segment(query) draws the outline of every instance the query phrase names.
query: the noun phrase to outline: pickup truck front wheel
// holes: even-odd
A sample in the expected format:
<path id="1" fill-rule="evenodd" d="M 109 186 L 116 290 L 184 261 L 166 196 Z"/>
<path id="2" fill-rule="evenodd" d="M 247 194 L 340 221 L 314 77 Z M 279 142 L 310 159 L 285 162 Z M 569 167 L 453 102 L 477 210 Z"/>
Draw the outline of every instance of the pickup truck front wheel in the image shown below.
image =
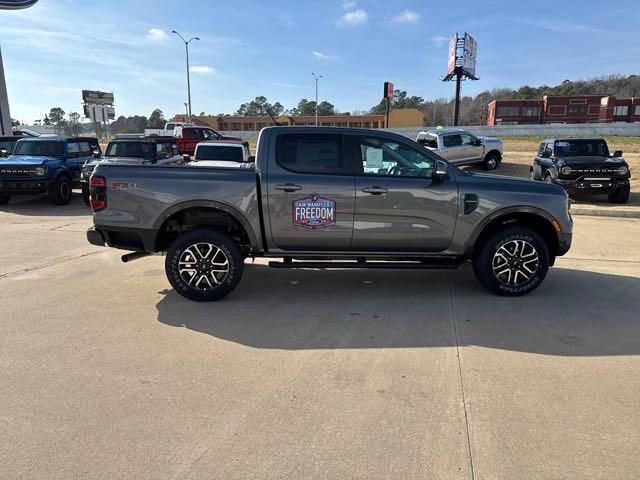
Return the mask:
<path id="1" fill-rule="evenodd" d="M 226 234 L 208 230 L 194 230 L 183 235 L 173 242 L 167 253 L 165 264 L 166 275 L 173 288 L 180 294 L 189 299 L 197 301 L 214 301 L 223 298 L 235 289 L 241 278 L 244 266 L 243 258 L 235 242 Z"/>
<path id="2" fill-rule="evenodd" d="M 500 229 L 485 240 L 478 246 L 472 259 L 474 272 L 479 282 L 487 289 L 501 296 L 519 296 L 527 294 L 537 288 L 543 281 L 548 271 L 550 258 L 548 246 L 541 236 L 531 229 L 523 226 L 514 226 Z"/>
<path id="3" fill-rule="evenodd" d="M 501 160 L 500 156 L 496 153 L 489 153 L 485 158 L 483 162 L 482 166 L 484 170 L 494 170 L 498 168 L 501 162 Z"/>

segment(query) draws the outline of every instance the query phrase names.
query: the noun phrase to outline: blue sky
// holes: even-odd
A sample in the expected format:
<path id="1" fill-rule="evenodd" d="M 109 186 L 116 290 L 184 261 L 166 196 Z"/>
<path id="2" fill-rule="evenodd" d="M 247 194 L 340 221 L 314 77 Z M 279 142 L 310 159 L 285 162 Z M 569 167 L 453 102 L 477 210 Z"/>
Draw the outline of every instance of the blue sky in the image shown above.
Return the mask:
<path id="1" fill-rule="evenodd" d="M 193 113 L 233 113 L 240 104 L 262 94 L 290 109 L 301 98 L 314 98 L 313 72 L 321 72 L 320 98 L 334 103 L 341 111 L 367 110 L 380 100 L 384 80 L 394 81 L 396 87 L 428 99 L 453 96 L 453 84 L 441 82 L 447 63 L 447 42 L 452 33 L 468 31 L 478 40 L 478 74 L 482 80 L 463 84 L 463 93 L 472 95 L 486 89 L 558 83 L 567 78 L 576 79 L 615 73 L 640 73 L 640 9 L 636 0 L 600 1 L 471 1 L 444 2 L 409 0 L 304 0 L 235 1 L 215 0 L 42 0 L 33 8 L 21 11 L 0 11 L 0 43 L 4 59 L 12 117 L 31 122 L 56 105 L 67 111 L 81 111 L 81 89 L 114 91 L 117 115 L 148 114 L 155 108 L 161 108 L 167 116 L 183 111 L 186 98 L 184 48 L 171 29 L 202 38 L 191 47 Z"/>

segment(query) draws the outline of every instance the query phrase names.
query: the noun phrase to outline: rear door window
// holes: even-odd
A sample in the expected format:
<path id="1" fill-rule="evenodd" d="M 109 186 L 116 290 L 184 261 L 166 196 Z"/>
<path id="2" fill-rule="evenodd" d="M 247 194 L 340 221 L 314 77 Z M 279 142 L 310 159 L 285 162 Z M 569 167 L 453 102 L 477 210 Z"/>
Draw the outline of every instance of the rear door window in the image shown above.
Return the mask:
<path id="1" fill-rule="evenodd" d="M 457 147 L 462 145 L 462 140 L 461 135 L 457 134 L 453 134 L 455 135 L 449 135 L 443 136 L 443 146 L 446 148 Z"/>
<path id="2" fill-rule="evenodd" d="M 329 134 L 281 134 L 277 140 L 277 163 L 282 167 L 288 170 L 299 173 L 322 174 L 348 174 L 342 150 L 342 136 Z"/>
<path id="3" fill-rule="evenodd" d="M 79 158 L 80 154 L 79 144 L 74 142 L 69 142 L 67 146 L 67 158 L 72 159 Z"/>

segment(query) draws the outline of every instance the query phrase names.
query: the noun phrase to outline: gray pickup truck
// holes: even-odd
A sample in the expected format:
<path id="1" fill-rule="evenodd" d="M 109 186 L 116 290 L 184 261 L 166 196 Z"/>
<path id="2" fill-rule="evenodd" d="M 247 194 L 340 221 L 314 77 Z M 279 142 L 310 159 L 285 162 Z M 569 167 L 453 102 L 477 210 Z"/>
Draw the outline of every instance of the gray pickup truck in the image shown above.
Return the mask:
<path id="1" fill-rule="evenodd" d="M 372 130 L 322 127 L 270 127 L 262 130 L 258 140 L 255 167 L 246 169 L 187 166 L 155 167 L 99 163 L 90 179 L 91 205 L 94 212 L 94 226 L 87 231 L 88 242 L 133 251 L 123 257 L 124 262 L 151 253 L 166 252 L 165 268 L 168 279 L 177 292 L 190 299 L 204 301 L 221 299 L 235 288 L 242 276 L 245 257 L 271 257 L 274 268 L 455 268 L 470 260 L 481 285 L 502 296 L 524 295 L 540 285 L 557 256 L 563 255 L 571 248 L 572 226 L 567 193 L 559 186 L 519 179 L 464 172 L 407 138 L 390 133 Z"/>
<path id="2" fill-rule="evenodd" d="M 479 137 L 461 129 L 453 128 L 443 128 L 430 131 L 423 131 L 418 133 L 415 141 L 455 165 L 467 165 L 480 164 L 484 170 L 494 170 L 501 165 L 503 150 L 503 142 L 497 138 L 489 137 Z"/>

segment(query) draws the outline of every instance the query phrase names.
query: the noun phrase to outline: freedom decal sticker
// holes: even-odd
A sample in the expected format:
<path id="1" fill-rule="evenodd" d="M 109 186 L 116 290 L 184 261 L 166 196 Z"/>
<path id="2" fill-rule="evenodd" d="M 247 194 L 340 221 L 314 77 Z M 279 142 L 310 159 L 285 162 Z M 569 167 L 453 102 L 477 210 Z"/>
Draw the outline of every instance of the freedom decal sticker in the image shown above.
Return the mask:
<path id="1" fill-rule="evenodd" d="M 336 201 L 320 197 L 317 193 L 313 193 L 308 197 L 293 201 L 293 221 L 294 225 L 315 229 L 335 225 L 336 221 Z"/>

